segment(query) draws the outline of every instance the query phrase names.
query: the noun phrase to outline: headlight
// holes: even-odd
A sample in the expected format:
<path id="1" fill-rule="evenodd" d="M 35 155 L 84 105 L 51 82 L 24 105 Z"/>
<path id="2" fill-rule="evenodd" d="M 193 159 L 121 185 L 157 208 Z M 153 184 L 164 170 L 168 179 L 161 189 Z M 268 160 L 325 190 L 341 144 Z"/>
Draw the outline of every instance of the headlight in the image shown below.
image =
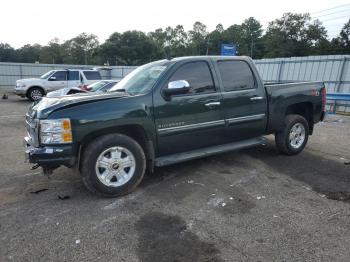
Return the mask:
<path id="1" fill-rule="evenodd" d="M 15 85 L 17 86 L 15 87 L 19 88 L 23 88 L 27 86 L 23 83 L 19 83 Z"/>
<path id="2" fill-rule="evenodd" d="M 72 138 L 71 125 L 70 119 L 55 119 L 51 120 L 40 120 L 40 140 L 42 144 L 59 144 L 70 143 L 72 142 Z"/>

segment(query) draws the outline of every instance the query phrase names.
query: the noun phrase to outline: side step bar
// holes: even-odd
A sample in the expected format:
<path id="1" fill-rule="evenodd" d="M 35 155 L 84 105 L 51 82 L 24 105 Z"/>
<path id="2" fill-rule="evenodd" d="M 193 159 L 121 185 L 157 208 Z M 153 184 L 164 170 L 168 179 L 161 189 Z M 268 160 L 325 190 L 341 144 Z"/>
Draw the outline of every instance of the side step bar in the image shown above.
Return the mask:
<path id="1" fill-rule="evenodd" d="M 264 137 L 259 137 L 251 139 L 231 143 L 210 147 L 204 148 L 182 153 L 175 154 L 157 158 L 155 160 L 155 166 L 159 167 L 187 161 L 208 156 L 216 154 L 221 153 L 232 151 L 245 148 L 266 144 L 267 139 Z"/>

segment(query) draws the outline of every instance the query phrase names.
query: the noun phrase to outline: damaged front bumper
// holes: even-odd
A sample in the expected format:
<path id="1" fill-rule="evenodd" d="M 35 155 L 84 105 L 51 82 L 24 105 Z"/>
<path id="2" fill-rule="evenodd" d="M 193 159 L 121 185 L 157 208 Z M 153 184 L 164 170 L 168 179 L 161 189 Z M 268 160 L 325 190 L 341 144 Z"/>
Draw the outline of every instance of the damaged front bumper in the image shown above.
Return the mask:
<path id="1" fill-rule="evenodd" d="M 25 136 L 24 140 L 25 154 L 25 158 L 26 162 L 40 165 L 44 168 L 50 168 L 54 169 L 62 165 L 69 167 L 74 167 L 76 159 L 74 152 L 75 152 L 73 145 L 48 146 L 35 147 L 30 144 L 30 138 Z"/>

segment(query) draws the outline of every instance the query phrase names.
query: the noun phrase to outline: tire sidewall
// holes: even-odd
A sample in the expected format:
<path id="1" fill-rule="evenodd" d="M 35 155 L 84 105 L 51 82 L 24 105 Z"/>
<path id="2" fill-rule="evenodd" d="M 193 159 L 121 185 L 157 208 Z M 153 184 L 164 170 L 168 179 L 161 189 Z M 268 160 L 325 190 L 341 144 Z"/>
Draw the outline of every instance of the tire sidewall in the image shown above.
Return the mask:
<path id="1" fill-rule="evenodd" d="M 103 137 L 97 139 L 91 143 L 85 150 L 85 152 L 82 157 L 83 157 L 81 172 L 82 177 L 88 180 L 92 187 L 98 192 L 106 196 L 119 196 L 124 195 L 132 191 L 141 181 L 144 175 L 145 171 L 145 164 L 146 166 L 145 156 L 141 147 L 136 141 L 127 136 L 123 135 L 116 134 L 114 135 L 107 135 Z M 109 187 L 105 185 L 99 180 L 97 176 L 95 167 L 97 159 L 102 152 L 111 147 L 115 147 L 116 146 L 120 146 L 125 148 L 129 150 L 134 156 L 136 165 L 134 173 L 130 180 L 126 183 L 118 187 Z"/>
<path id="2" fill-rule="evenodd" d="M 287 117 L 287 122 L 285 138 L 285 142 L 288 149 L 292 154 L 296 154 L 301 152 L 305 147 L 308 141 L 309 133 L 309 127 L 307 122 L 306 119 L 301 116 L 296 116 L 292 117 Z M 305 130 L 305 138 L 303 144 L 298 148 L 293 148 L 290 143 L 289 140 L 289 135 L 292 127 L 298 123 L 302 124 Z"/>

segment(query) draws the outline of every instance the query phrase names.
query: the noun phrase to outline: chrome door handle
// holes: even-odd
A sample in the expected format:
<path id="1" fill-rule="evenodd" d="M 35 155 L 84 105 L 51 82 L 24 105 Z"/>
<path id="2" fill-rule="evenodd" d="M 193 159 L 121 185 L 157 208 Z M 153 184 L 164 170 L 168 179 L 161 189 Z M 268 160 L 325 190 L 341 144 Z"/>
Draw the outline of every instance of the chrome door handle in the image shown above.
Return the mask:
<path id="1" fill-rule="evenodd" d="M 208 102 L 210 103 L 206 103 L 205 106 L 211 107 L 214 106 L 218 106 L 222 103 L 218 102 Z"/>
<path id="2" fill-rule="evenodd" d="M 250 100 L 254 101 L 255 100 L 261 100 L 264 98 L 260 96 L 253 96 L 255 97 L 251 97 Z"/>

